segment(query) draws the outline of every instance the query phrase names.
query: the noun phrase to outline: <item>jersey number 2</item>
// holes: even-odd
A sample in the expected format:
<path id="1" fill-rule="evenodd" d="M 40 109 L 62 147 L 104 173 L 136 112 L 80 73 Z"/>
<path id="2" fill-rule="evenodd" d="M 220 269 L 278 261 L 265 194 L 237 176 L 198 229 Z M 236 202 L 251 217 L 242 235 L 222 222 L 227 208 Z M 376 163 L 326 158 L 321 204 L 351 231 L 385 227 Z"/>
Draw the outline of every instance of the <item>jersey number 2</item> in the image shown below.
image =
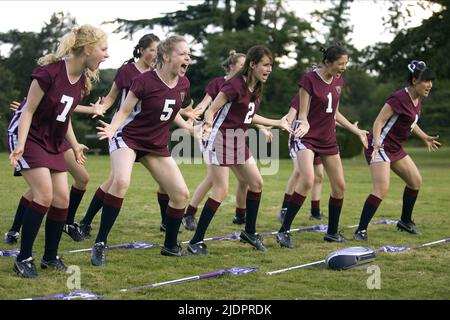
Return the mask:
<path id="1" fill-rule="evenodd" d="M 69 96 L 63 95 L 60 101 L 61 103 L 65 104 L 65 106 L 61 114 L 57 116 L 56 120 L 61 122 L 65 122 L 67 117 L 67 115 L 71 108 L 72 107 L 74 98 Z"/>
<path id="2" fill-rule="evenodd" d="M 169 120 L 173 112 L 173 108 L 170 106 L 173 105 L 177 102 L 176 101 L 175 99 L 167 99 L 166 98 L 165 103 L 163 110 L 163 113 L 161 114 L 160 119 L 161 121 L 165 121 Z"/>
<path id="3" fill-rule="evenodd" d="M 255 103 L 251 102 L 250 102 L 248 106 L 249 110 L 245 117 L 244 122 L 245 124 L 249 124 L 253 121 L 252 120 L 255 110 Z"/>

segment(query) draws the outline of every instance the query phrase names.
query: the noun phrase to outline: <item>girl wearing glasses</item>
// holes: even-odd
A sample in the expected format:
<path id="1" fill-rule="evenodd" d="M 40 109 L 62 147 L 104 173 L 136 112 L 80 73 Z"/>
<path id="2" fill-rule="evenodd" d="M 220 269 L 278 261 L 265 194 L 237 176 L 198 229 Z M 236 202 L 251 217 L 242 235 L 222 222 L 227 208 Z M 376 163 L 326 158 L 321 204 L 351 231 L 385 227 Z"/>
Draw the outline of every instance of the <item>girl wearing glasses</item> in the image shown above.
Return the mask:
<path id="1" fill-rule="evenodd" d="M 433 73 L 423 61 L 412 60 L 408 67 L 408 86 L 395 92 L 389 97 L 375 120 L 372 131 L 369 135 L 369 147 L 365 152 L 366 159 L 370 167 L 373 184 L 372 192 L 367 198 L 362 211 L 358 228 L 354 234 L 354 239 L 368 241 L 367 227 L 388 190 L 390 181 L 390 170 L 397 174 L 406 184 L 403 195 L 403 204 L 401 217 L 397 225 L 398 229 L 413 234 L 420 234 L 412 219 L 412 213 L 422 181 L 421 175 L 412 159 L 402 147 L 413 131 L 427 146 L 430 152 L 439 149 L 438 136 L 434 137 L 427 135 L 417 124 L 421 111 L 421 100 L 429 95 L 434 77 Z"/>

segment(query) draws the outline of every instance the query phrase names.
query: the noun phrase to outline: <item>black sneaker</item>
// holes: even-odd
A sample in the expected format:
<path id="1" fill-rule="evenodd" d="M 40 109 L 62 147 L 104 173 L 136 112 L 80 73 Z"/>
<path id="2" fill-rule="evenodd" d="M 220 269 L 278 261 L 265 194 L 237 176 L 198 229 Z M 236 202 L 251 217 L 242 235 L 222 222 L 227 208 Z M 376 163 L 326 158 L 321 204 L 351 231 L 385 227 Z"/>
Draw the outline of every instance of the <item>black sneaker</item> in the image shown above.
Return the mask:
<path id="1" fill-rule="evenodd" d="M 281 247 L 292 248 L 294 247 L 291 241 L 290 234 L 287 232 L 280 232 L 276 235 L 276 239 L 278 243 L 279 243 Z"/>
<path id="2" fill-rule="evenodd" d="M 170 248 L 168 248 L 164 246 L 161 249 L 161 255 L 168 256 L 186 256 L 187 254 L 180 245 L 175 245 L 174 247 Z"/>
<path id="3" fill-rule="evenodd" d="M 401 220 L 399 220 L 397 224 L 397 228 L 402 231 L 405 231 L 409 233 L 414 234 L 420 235 L 421 233 L 417 228 L 414 222 L 413 221 L 409 222 L 404 222 Z"/>
<path id="4" fill-rule="evenodd" d="M 284 220 L 285 217 L 287 212 L 287 208 L 281 208 L 280 212 L 279 213 L 278 218 L 281 224 L 283 224 Z"/>
<path id="5" fill-rule="evenodd" d="M 106 255 L 105 251 L 106 247 L 104 242 L 98 242 L 100 243 L 95 243 L 92 249 L 91 258 L 91 264 L 95 266 L 101 266 L 106 265 Z"/>
<path id="6" fill-rule="evenodd" d="M 17 261 L 17 258 L 14 264 L 14 271 L 20 276 L 24 278 L 36 278 L 38 277 L 38 273 L 32 257 L 27 258 L 29 259 L 25 259 L 21 261 Z"/>
<path id="7" fill-rule="evenodd" d="M 186 229 L 190 231 L 195 231 L 197 227 L 197 223 L 195 217 L 192 215 L 187 215 L 182 218 L 182 223 L 185 228 Z"/>
<path id="8" fill-rule="evenodd" d="M 197 242 L 199 243 L 191 244 L 189 242 L 187 249 L 191 254 L 196 255 L 207 255 L 208 253 L 206 244 L 202 242 Z"/>
<path id="9" fill-rule="evenodd" d="M 67 268 L 62 261 L 58 255 L 55 260 L 48 260 L 48 261 L 43 259 L 41 260 L 40 265 L 41 269 L 43 269 L 52 268 L 57 270 L 66 272 L 67 270 Z"/>
<path id="10" fill-rule="evenodd" d="M 324 219 L 324 215 L 321 213 L 318 215 L 311 215 L 309 218 L 309 220 L 319 220 L 319 221 Z"/>
<path id="11" fill-rule="evenodd" d="M 91 225 L 85 224 L 81 222 L 80 223 L 79 228 L 80 232 L 84 239 L 89 239 L 91 236 L 91 229 L 92 231 Z"/>
<path id="12" fill-rule="evenodd" d="M 9 232 L 5 233 L 4 241 L 8 244 L 13 245 L 17 243 L 19 238 L 19 233 L 14 231 L 7 231 Z"/>
<path id="13" fill-rule="evenodd" d="M 354 233 L 353 237 L 355 240 L 364 241 L 368 241 L 368 239 L 367 230 L 358 230 Z"/>
<path id="14" fill-rule="evenodd" d="M 233 219 L 232 223 L 238 225 L 242 225 L 246 223 L 246 216 L 241 216 L 235 215 Z"/>
<path id="15" fill-rule="evenodd" d="M 63 232 L 69 235 L 75 242 L 79 242 L 84 240 L 83 234 L 81 233 L 79 225 L 76 223 L 72 224 L 65 224 L 63 228 Z"/>
<path id="16" fill-rule="evenodd" d="M 253 246 L 255 248 L 260 251 L 267 251 L 267 249 L 264 245 L 260 237 L 254 234 L 247 233 L 245 230 L 242 230 L 240 236 L 240 238 L 242 242 L 246 242 Z"/>
<path id="17" fill-rule="evenodd" d="M 324 237 L 324 240 L 328 242 L 337 242 L 341 243 L 346 241 L 346 239 L 339 233 L 334 234 L 330 234 L 326 233 Z"/>
<path id="18" fill-rule="evenodd" d="M 162 223 L 160 225 L 160 231 L 165 233 L 166 231 L 166 225 Z M 178 233 L 182 233 L 182 230 L 180 229 L 179 228 Z"/>

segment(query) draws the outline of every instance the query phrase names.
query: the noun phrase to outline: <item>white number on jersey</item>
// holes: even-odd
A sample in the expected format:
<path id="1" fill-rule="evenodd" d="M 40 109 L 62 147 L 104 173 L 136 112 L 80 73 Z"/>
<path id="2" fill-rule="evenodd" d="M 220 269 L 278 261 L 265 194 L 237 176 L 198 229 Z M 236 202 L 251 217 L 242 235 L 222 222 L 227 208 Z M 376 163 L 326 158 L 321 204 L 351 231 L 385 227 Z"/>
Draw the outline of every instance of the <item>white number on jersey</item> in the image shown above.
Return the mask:
<path id="1" fill-rule="evenodd" d="M 73 103 L 74 98 L 69 96 L 63 95 L 60 101 L 61 103 L 65 104 L 65 106 L 62 113 L 61 114 L 57 116 L 56 120 L 61 122 L 65 122 L 67 117 L 67 115 L 71 108 Z"/>
<path id="2" fill-rule="evenodd" d="M 165 121 L 169 120 L 173 112 L 173 108 L 171 106 L 175 104 L 177 100 L 173 99 L 167 99 L 166 98 L 164 107 L 163 112 L 160 117 L 161 122 L 162 121 Z"/>
<path id="3" fill-rule="evenodd" d="M 328 100 L 328 104 L 326 109 L 326 113 L 331 113 L 333 112 L 332 105 L 332 94 L 330 91 L 329 94 L 327 96 Z"/>
<path id="4" fill-rule="evenodd" d="M 415 117 L 415 121 L 411 124 L 411 132 L 412 132 L 418 121 L 418 116 L 416 113 Z"/>
<path id="5" fill-rule="evenodd" d="M 251 102 L 250 102 L 248 106 L 249 110 L 244 120 L 245 125 L 246 124 L 250 124 L 252 121 L 253 116 L 255 111 L 255 103 Z"/>

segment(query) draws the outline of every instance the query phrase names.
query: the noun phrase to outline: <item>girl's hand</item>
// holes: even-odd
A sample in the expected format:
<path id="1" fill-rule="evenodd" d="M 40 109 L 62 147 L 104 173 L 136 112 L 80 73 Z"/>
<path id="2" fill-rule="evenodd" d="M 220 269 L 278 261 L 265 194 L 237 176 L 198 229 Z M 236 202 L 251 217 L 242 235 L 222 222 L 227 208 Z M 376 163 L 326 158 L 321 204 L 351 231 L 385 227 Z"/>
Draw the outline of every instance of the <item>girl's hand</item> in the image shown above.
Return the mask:
<path id="1" fill-rule="evenodd" d="M 18 145 L 12 152 L 9 156 L 10 164 L 12 167 L 16 168 L 17 164 L 19 160 L 22 156 L 24 152 L 24 148 L 22 146 Z"/>
<path id="2" fill-rule="evenodd" d="M 104 97 L 99 97 L 95 104 L 91 103 L 89 104 L 92 106 L 93 110 L 92 112 L 93 114 L 92 118 L 97 118 L 95 117 L 99 116 L 103 117 L 105 112 L 106 112 L 106 108 L 103 103 L 103 101 Z"/>
<path id="3" fill-rule="evenodd" d="M 301 138 L 308 133 L 308 132 L 310 128 L 309 123 L 306 121 L 302 121 L 304 120 L 300 121 L 299 120 L 299 125 L 295 131 L 294 132 L 295 137 L 299 137 Z"/>
<path id="4" fill-rule="evenodd" d="M 10 104 L 10 109 L 12 112 L 16 112 L 18 109 L 20 105 L 20 103 L 16 101 L 12 101 Z"/>
<path id="5" fill-rule="evenodd" d="M 435 151 L 437 151 L 441 145 L 441 143 L 436 139 L 439 139 L 439 135 L 435 136 L 428 136 L 423 140 L 426 145 L 427 145 L 428 149 L 430 152 Z"/>
<path id="6" fill-rule="evenodd" d="M 73 149 L 77 164 L 84 165 L 86 161 L 86 156 L 84 152 L 90 149 L 86 146 L 82 144 L 79 144 L 74 148 Z"/>
<path id="7" fill-rule="evenodd" d="M 107 138 L 109 141 L 110 142 L 114 135 L 116 130 L 113 129 L 111 125 L 101 120 L 99 120 L 99 125 L 100 123 L 101 127 L 96 127 L 96 128 L 98 131 L 97 135 L 99 136 L 99 140 L 103 140 Z"/>

